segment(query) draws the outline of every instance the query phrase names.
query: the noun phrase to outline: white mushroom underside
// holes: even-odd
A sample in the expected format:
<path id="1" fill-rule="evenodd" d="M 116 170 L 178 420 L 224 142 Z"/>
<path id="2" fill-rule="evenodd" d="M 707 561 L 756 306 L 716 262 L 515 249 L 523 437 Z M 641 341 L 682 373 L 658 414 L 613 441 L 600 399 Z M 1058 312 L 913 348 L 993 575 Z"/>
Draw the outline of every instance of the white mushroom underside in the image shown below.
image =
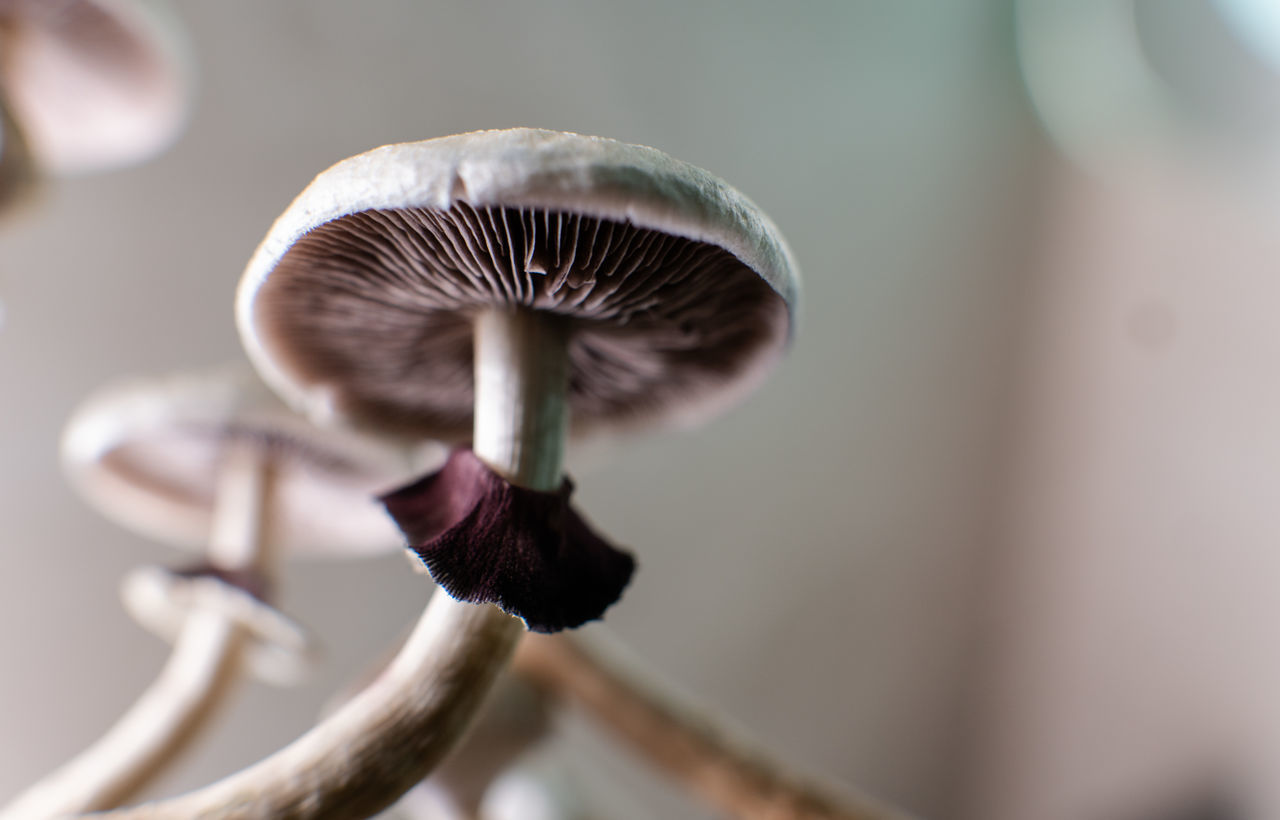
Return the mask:
<path id="1" fill-rule="evenodd" d="M 128 493 L 138 511 L 133 517 L 124 509 L 113 509 L 114 517 L 124 519 L 141 531 L 169 540 L 178 537 L 195 548 L 204 548 L 210 533 L 215 489 L 221 456 L 229 439 L 246 438 L 269 454 L 275 465 L 275 502 L 265 536 L 269 542 L 293 552 L 316 556 L 388 552 L 401 545 L 402 539 L 375 496 L 392 487 L 385 464 L 361 463 L 356 453 L 342 453 L 332 446 L 327 452 L 298 437 L 233 424 L 201 428 L 194 424 L 180 425 L 170 432 L 156 431 L 150 438 L 125 441 L 100 454 L 104 474 L 99 476 L 99 491 L 106 489 L 102 482 L 110 480 L 117 494 Z"/>
<path id="2" fill-rule="evenodd" d="M 785 345 L 789 319 L 785 301 L 751 269 L 722 247 L 620 222 L 549 210 L 470 206 L 460 202 L 447 210 L 424 208 L 364 211 L 327 222 L 302 237 L 281 259 L 257 295 L 259 323 L 292 370 L 313 387 L 329 386 L 337 410 L 359 423 L 421 435 L 464 437 L 470 432 L 472 409 L 472 318 L 481 310 L 504 306 L 532 308 L 571 325 L 569 403 L 574 427 L 624 423 L 727 403 L 752 386 Z"/>

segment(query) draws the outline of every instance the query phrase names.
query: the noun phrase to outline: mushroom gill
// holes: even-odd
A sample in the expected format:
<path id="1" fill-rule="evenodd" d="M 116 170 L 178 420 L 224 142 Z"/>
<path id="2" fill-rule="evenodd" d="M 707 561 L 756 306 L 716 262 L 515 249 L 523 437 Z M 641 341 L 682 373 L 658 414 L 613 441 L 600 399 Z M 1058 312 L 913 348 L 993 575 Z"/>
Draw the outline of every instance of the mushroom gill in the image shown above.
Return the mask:
<path id="1" fill-rule="evenodd" d="M 719 246 L 621 222 L 553 210 L 471 206 L 460 202 L 445 210 L 417 208 L 363 211 L 332 220 L 308 232 L 284 255 L 259 295 L 260 326 L 290 339 L 284 357 L 313 383 L 336 385 L 334 403 L 351 420 L 399 432 L 463 438 L 470 432 L 473 401 L 472 316 L 496 303 L 557 314 L 569 323 L 570 409 L 576 419 L 627 423 L 683 409 L 751 370 L 763 371 L 773 359 L 760 355 L 787 336 L 789 319 L 785 300 L 734 255 Z M 401 353 L 371 358 L 363 353 L 375 340 L 379 349 Z"/>

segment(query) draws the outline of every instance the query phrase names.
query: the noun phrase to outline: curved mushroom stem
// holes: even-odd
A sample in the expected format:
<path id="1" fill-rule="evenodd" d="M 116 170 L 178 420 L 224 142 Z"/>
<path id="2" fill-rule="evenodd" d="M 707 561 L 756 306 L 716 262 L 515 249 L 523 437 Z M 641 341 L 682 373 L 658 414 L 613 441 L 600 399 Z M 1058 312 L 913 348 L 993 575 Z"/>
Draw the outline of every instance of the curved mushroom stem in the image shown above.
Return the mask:
<path id="1" fill-rule="evenodd" d="M 520 622 L 495 607 L 461 604 L 439 593 L 434 595 L 402 651 L 379 679 L 332 716 L 272 756 L 225 779 L 187 795 L 112 813 L 109 817 L 178 819 L 191 817 L 303 819 L 365 817 L 378 813 L 424 776 L 444 756 L 481 703 L 489 685 L 506 662 L 520 631 Z"/>
<path id="2" fill-rule="evenodd" d="M 214 784 L 180 797 L 112 814 L 118 818 L 176 818 L 201 817 L 312 820 L 370 816 L 387 807 L 428 774 L 460 738 L 508 660 L 524 630 L 520 621 L 494 606 L 463 603 L 436 592 L 405 645 L 384 674 L 342 708 L 288 746 L 256 764 Z M 482 313 L 475 322 L 475 410 L 474 452 L 508 480 L 535 489 L 553 489 L 560 482 L 566 413 L 567 368 L 565 331 L 555 319 L 523 309 Z"/>
<path id="3" fill-rule="evenodd" d="M 482 817 L 482 806 L 494 782 L 517 768 L 522 757 L 546 738 L 550 727 L 550 716 L 546 694 L 541 687 L 504 672 L 489 695 L 472 727 L 430 776 L 407 791 L 386 815 L 401 820 L 469 820 Z M 385 657 L 356 684 L 339 693 L 322 713 L 331 713 L 380 676 L 387 666 Z M 388 657 L 400 653 L 401 644 Z"/>
<path id="4" fill-rule="evenodd" d="M 109 809 L 122 804 L 164 771 L 205 727 L 229 693 L 238 676 L 245 631 L 224 612 L 197 609 L 188 614 L 162 672 L 118 721 L 90 747 L 19 795 L 0 812 L 0 819 L 27 820 Z M 221 569 L 265 572 L 269 553 L 262 548 L 263 511 L 270 506 L 271 470 L 268 457 L 252 442 L 232 442 L 221 466 L 213 526 L 207 558 Z"/>
<path id="5" fill-rule="evenodd" d="M 578 639 L 563 635 L 529 635 L 521 642 L 513 662 L 513 670 L 559 697 L 580 707 L 638 755 L 727 816 L 765 820 L 904 820 L 908 815 L 862 798 L 854 800 L 831 795 L 786 773 L 782 765 L 713 724 L 707 716 L 639 677 Z"/>
<path id="6" fill-rule="evenodd" d="M 236 628 L 210 612 L 193 612 L 161 673 L 107 733 L 86 750 L 18 796 L 0 814 L 6 820 L 31 820 L 105 809 L 119 805 L 152 780 L 170 763 L 180 748 L 186 747 L 208 720 L 237 677 L 236 648 L 240 637 Z"/>

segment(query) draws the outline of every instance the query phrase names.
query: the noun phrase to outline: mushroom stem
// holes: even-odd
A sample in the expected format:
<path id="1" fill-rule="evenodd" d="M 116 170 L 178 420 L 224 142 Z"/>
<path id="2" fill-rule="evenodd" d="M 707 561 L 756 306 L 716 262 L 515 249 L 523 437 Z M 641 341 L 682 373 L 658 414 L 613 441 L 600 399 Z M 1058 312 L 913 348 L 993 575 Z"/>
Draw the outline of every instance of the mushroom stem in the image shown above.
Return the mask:
<path id="1" fill-rule="evenodd" d="M 269 452 L 258 441 L 233 439 L 228 443 L 219 472 L 213 518 L 207 552 L 208 562 L 220 569 L 253 572 L 268 578 L 275 577 L 276 550 L 271 549 L 267 529 L 270 525 L 269 511 L 274 502 L 275 466 Z"/>
<path id="2" fill-rule="evenodd" d="M 225 700 L 238 676 L 245 632 L 226 612 L 196 609 L 187 615 L 162 672 L 117 722 L 91 746 L 22 793 L 0 812 L 2 820 L 27 820 L 109 809 L 122 804 L 171 765 L 207 724 Z M 222 570 L 262 570 L 267 551 L 262 548 L 263 513 L 270 503 L 271 470 L 268 457 L 252 442 L 233 442 L 221 464 L 208 559 Z"/>
<path id="3" fill-rule="evenodd" d="M 400 654 L 384 674 L 337 712 L 285 748 L 254 765 L 213 784 L 182 796 L 112 813 L 111 817 L 136 819 L 205 817 L 302 819 L 368 817 L 387 807 L 429 772 L 461 734 L 498 672 L 507 660 L 519 634 L 519 622 L 495 607 L 463 604 L 436 593 Z"/>
<path id="4" fill-rule="evenodd" d="M 461 737 L 511 655 L 523 631 L 522 623 L 494 606 L 459 602 L 437 591 L 403 649 L 379 679 L 319 725 L 288 746 L 256 764 L 194 793 L 113 814 L 117 818 L 266 817 L 294 820 L 314 820 L 369 816 L 387 807 L 427 775 Z M 474 452 L 507 480 L 538 490 L 552 489 L 559 485 L 566 425 L 565 394 L 567 384 L 566 333 L 557 320 L 521 309 L 481 313 L 475 323 L 475 411 Z"/>
<path id="5" fill-rule="evenodd" d="M 769 820 L 903 820 L 908 815 L 865 799 L 840 798 L 788 774 L 780 763 L 715 725 L 708 716 L 595 650 L 584 641 L 564 635 L 528 635 L 523 639 L 512 662 L 515 672 L 581 708 L 637 754 L 727 816 Z"/>
<path id="6" fill-rule="evenodd" d="M 160 674 L 119 720 L 93 745 L 18 796 L 0 814 L 6 820 L 31 820 L 108 809 L 123 803 L 162 772 L 204 727 L 237 678 L 239 630 L 214 613 L 193 611 Z"/>
<path id="7" fill-rule="evenodd" d="M 566 396 L 568 380 L 567 331 L 553 316 L 526 309 L 491 309 L 478 314 L 474 323 L 475 367 L 475 413 L 473 451 L 495 471 L 514 484 L 539 491 L 554 491 L 560 487 L 567 418 Z"/>

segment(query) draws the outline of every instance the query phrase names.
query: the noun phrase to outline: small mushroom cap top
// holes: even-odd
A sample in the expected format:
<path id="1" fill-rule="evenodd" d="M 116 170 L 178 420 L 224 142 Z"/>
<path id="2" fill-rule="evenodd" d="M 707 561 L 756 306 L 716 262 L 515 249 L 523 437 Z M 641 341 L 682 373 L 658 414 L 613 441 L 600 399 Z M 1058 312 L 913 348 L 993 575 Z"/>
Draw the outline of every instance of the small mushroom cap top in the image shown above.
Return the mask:
<path id="1" fill-rule="evenodd" d="M 695 421 L 736 401 L 760 380 L 789 342 L 798 287 L 797 266 L 774 224 L 742 194 L 709 173 L 648 147 L 574 134 L 521 128 L 480 132 L 381 147 L 341 162 L 319 175 L 277 220 L 247 266 L 238 292 L 237 317 L 244 345 L 263 378 L 290 403 L 312 415 L 335 416 L 351 423 L 425 437 L 465 438 L 472 419 L 472 318 L 485 309 L 531 309 L 568 328 L 570 422 L 574 431 L 666 421 Z"/>
<path id="2" fill-rule="evenodd" d="M 158 540 L 204 551 L 212 530 L 221 459 L 231 441 L 259 444 L 269 459 L 271 480 L 263 537 L 272 547 L 292 556 L 369 556 L 403 547 L 403 538 L 376 496 L 443 458 L 443 450 L 433 445 L 410 449 L 345 430 L 321 430 L 285 408 L 244 366 L 238 366 L 207 373 L 124 383 L 97 392 L 77 410 L 65 428 L 62 443 L 63 464 L 70 479 L 93 506 L 114 522 Z"/>
<path id="3" fill-rule="evenodd" d="M 0 84 L 40 167 L 54 173 L 75 173 L 124 165 L 143 160 L 170 144 L 186 122 L 190 93 L 190 71 L 185 40 L 169 5 L 161 0 L 0 0 Z"/>
<path id="4" fill-rule="evenodd" d="M 120 595 L 126 609 L 141 626 L 171 645 L 177 642 L 188 619 L 196 612 L 212 612 L 240 626 L 246 634 L 245 660 L 250 671 L 259 679 L 276 686 L 294 686 L 304 681 L 316 666 L 319 652 L 315 640 L 308 630 L 270 605 L 249 593 L 213 575 L 184 575 L 161 567 L 145 566 L 127 573 L 121 584 Z"/>

